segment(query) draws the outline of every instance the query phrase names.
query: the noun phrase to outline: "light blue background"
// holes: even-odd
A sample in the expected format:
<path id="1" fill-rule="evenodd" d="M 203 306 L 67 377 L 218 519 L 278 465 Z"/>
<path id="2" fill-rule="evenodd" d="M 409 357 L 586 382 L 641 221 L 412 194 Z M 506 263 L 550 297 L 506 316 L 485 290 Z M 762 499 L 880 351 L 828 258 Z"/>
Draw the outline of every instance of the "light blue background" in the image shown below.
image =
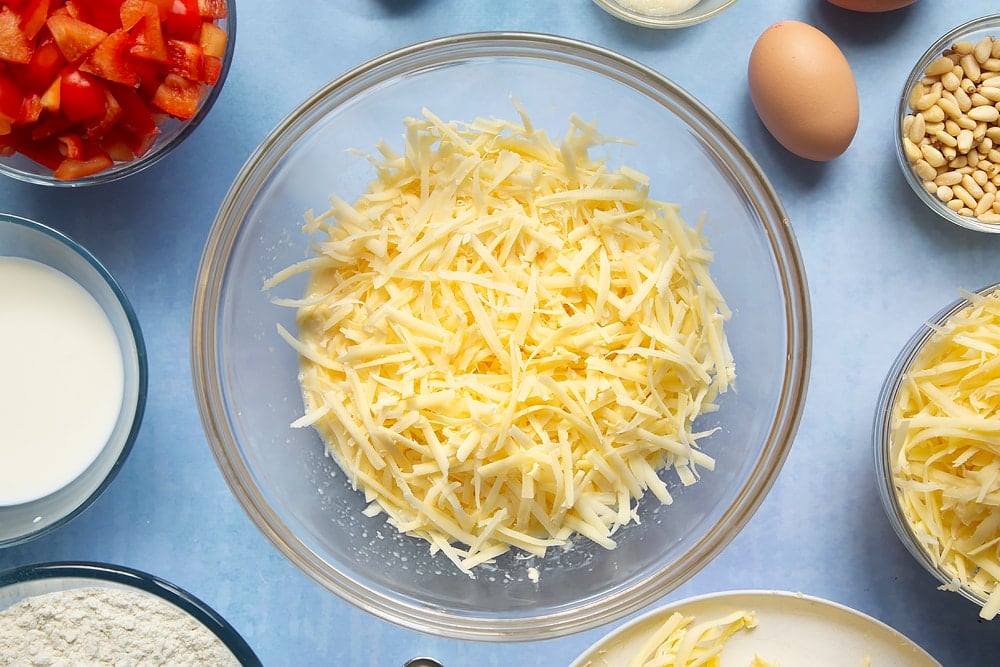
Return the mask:
<path id="1" fill-rule="evenodd" d="M 144 424 L 132 455 L 111 487 L 86 513 L 50 536 L 0 553 L 0 568 L 40 561 L 71 559 L 101 560 L 138 568 L 172 581 L 211 604 L 242 632 L 266 665 L 399 665 L 415 655 L 435 655 L 449 667 L 468 665 L 566 665 L 611 627 L 541 643 L 494 645 L 439 639 L 394 627 L 344 603 L 292 568 L 251 524 L 224 483 L 210 454 L 195 407 L 189 368 L 190 303 L 198 260 L 217 207 L 239 167 L 274 124 L 321 85 L 374 55 L 426 38 L 478 30 L 520 30 L 556 33 L 606 46 L 661 71 L 707 105 L 745 142 L 782 197 L 798 239 L 810 283 L 814 321 L 814 358 L 807 405 L 793 450 L 775 486 L 754 518 L 723 554 L 668 599 L 715 591 L 748 588 L 793 590 L 831 599 L 882 619 L 918 642 L 947 667 L 1000 664 L 1000 622 L 980 623 L 975 606 L 956 595 L 940 592 L 892 534 L 876 494 L 870 440 L 874 404 L 885 371 L 909 335 L 962 288 L 973 289 L 1000 280 L 1000 237 L 962 230 L 923 210 L 903 181 L 893 153 L 893 111 L 910 65 L 937 36 L 959 23 L 998 9 L 991 0 L 919 1 L 909 8 L 881 15 L 850 13 L 820 0 L 743 0 L 710 22 L 682 30 L 657 31 L 631 26 L 608 15 L 588 0 L 295 0 L 239 0 L 236 60 L 216 106 L 187 143 L 148 170 L 123 182 L 75 191 L 47 189 L 5 179 L 0 182 L 0 209 L 56 226 L 89 248 L 115 274 L 132 301 L 144 328 L 150 363 L 150 392 Z M 763 129 L 750 103 L 746 86 L 746 61 L 757 35 L 780 19 L 802 19 L 824 30 L 843 48 L 857 78 L 861 102 L 860 128 L 848 152 L 827 165 L 802 161 L 781 149 Z"/>

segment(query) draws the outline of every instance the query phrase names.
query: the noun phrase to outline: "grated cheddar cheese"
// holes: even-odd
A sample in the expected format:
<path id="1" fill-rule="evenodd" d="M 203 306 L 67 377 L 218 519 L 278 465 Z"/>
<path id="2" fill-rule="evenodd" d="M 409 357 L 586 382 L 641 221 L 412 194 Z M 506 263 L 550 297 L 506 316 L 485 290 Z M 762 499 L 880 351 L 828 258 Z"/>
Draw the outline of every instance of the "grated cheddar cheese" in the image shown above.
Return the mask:
<path id="1" fill-rule="evenodd" d="M 893 411 L 891 458 L 894 485 L 904 514 L 918 540 L 935 564 L 954 578 L 946 588 L 965 586 L 987 600 L 981 612 L 982 618 L 992 619 L 1000 608 L 1000 418 L 1000 290 L 987 295 L 967 294 L 970 304 L 937 328 L 904 375 Z"/>
<path id="2" fill-rule="evenodd" d="M 734 634 L 740 631 L 753 629 L 758 625 L 754 611 L 733 611 L 724 616 L 696 623 L 694 617 L 675 612 L 642 644 L 628 663 L 626 667 L 720 667 L 721 655 L 726 641 Z M 749 667 L 766 667 L 770 664 L 755 655 Z"/>
<path id="3" fill-rule="evenodd" d="M 520 120 L 478 119 L 470 123 L 444 122 L 429 111 L 405 121 L 405 147 L 400 154 L 381 141 L 370 160 L 377 176 L 353 205 L 334 194 L 330 209 L 319 215 L 307 212 L 304 230 L 313 237 L 314 256 L 273 276 L 265 288 L 304 271 L 310 280 L 303 298 L 279 301 L 297 309 L 297 334 L 278 329 L 299 354 L 305 413 L 294 426 L 316 428 L 336 461 L 369 502 L 367 514 L 385 513 L 399 531 L 426 539 L 466 573 L 514 548 L 540 556 L 580 535 L 611 549 L 617 528 L 636 520 L 634 502 L 648 490 L 666 505 L 673 500 L 660 471 L 669 467 L 686 486 L 715 464 L 697 445 L 708 433 L 692 431 L 696 416 L 717 410 L 716 400 L 734 381 L 734 364 L 722 325 L 731 315 L 708 270 L 712 257 L 701 231 L 684 223 L 676 206 L 649 198 L 647 176 L 627 167 L 613 170 L 588 152 L 611 141 L 574 115 L 564 141 L 555 143 L 518 108 Z"/>

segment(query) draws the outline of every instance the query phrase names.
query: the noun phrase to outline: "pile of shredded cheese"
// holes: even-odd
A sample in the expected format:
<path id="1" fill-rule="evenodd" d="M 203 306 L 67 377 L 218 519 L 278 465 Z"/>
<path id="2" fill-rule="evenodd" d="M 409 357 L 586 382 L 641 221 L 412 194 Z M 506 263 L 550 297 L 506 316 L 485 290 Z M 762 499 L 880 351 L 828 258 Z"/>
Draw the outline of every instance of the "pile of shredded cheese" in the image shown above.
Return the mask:
<path id="1" fill-rule="evenodd" d="M 992 619 L 1000 608 L 1000 421 L 1000 290 L 987 295 L 965 294 L 971 304 L 939 326 L 913 362 L 903 379 L 893 411 L 892 463 L 894 484 L 904 513 L 921 545 L 939 567 L 954 577 L 949 589 L 962 585 L 987 599 L 980 616 Z"/>
<path id="2" fill-rule="evenodd" d="M 699 622 L 693 625 L 695 618 L 678 612 L 672 613 L 656 632 L 652 634 L 627 663 L 627 667 L 719 667 L 725 642 L 738 631 L 754 629 L 757 625 L 755 614 L 751 611 L 734 611 L 722 617 Z M 749 667 L 772 667 L 774 666 L 756 655 Z"/>
<path id="3" fill-rule="evenodd" d="M 701 232 L 683 222 L 675 205 L 649 199 L 647 176 L 627 167 L 612 170 L 589 150 L 612 141 L 574 115 L 564 141 L 555 143 L 518 108 L 520 122 L 480 118 L 470 123 L 445 122 L 428 112 L 405 120 L 405 149 L 397 154 L 383 140 L 371 160 L 377 177 L 353 205 L 335 195 L 325 214 L 306 213 L 305 231 L 312 236 L 315 255 L 271 278 L 266 288 L 303 271 L 310 276 L 303 298 L 275 301 L 297 308 L 297 335 L 278 329 L 301 356 L 300 378 L 306 409 L 295 425 L 315 427 L 332 455 L 369 502 L 368 514 L 384 512 L 399 531 L 424 538 L 466 572 L 514 548 L 539 556 L 579 534 L 611 549 L 616 529 L 636 519 L 633 502 L 649 490 L 665 504 L 672 498 L 658 471 L 670 467 L 685 486 L 715 464 L 699 447 L 694 418 L 717 409 L 716 400 L 734 381 L 734 365 L 722 325 L 731 315 L 708 272 L 712 255 Z"/>

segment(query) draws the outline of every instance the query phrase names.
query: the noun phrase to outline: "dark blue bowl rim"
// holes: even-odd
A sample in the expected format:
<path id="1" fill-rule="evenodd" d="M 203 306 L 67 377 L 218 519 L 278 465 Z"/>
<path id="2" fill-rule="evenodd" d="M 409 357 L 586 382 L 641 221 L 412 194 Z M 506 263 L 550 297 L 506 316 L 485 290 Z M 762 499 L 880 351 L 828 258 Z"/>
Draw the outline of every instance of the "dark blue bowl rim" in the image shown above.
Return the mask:
<path id="1" fill-rule="evenodd" d="M 126 585 L 156 596 L 184 610 L 218 637 L 244 667 L 263 667 L 261 662 L 249 645 L 232 625 L 208 605 L 193 595 L 174 584 L 148 573 L 122 566 L 98 562 L 76 561 L 66 561 L 34 564 L 16 567 L 0 572 L 0 588 L 29 581 L 59 578 L 71 578 L 110 582 Z"/>

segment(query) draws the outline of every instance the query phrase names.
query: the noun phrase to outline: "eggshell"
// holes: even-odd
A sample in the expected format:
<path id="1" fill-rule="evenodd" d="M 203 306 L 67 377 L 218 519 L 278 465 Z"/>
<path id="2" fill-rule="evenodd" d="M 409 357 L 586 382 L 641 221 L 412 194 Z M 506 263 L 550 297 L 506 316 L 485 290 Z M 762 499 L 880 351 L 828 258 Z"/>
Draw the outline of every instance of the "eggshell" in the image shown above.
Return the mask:
<path id="1" fill-rule="evenodd" d="M 846 9 L 861 12 L 874 13 L 890 11 L 912 4 L 917 0 L 826 0 L 836 6 Z"/>
<path id="2" fill-rule="evenodd" d="M 751 100 L 763 124 L 779 143 L 796 155 L 813 161 L 828 161 L 842 154 L 849 146 L 856 132 L 859 118 L 859 103 L 856 82 L 847 59 L 835 43 L 821 31 L 810 25 L 796 21 L 782 21 L 772 25 L 761 34 L 751 51 L 748 67 L 748 83 Z"/>

